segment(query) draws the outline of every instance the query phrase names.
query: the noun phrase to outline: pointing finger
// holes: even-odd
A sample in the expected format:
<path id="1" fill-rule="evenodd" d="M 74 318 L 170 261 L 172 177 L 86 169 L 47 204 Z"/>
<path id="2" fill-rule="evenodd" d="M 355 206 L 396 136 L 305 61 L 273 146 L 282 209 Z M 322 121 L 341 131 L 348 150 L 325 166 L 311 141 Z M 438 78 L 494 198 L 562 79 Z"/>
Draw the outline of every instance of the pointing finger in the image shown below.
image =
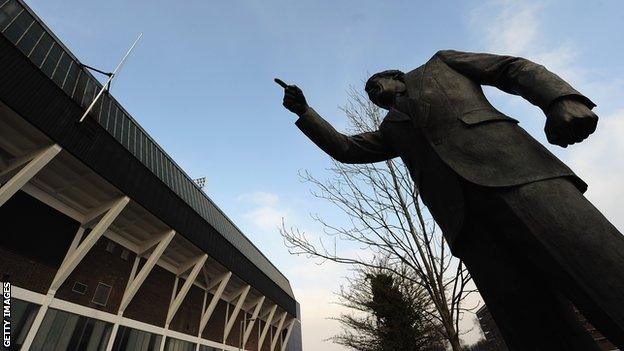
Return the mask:
<path id="1" fill-rule="evenodd" d="M 285 89 L 289 87 L 287 84 L 280 79 L 279 78 L 275 78 L 274 81 L 283 88 Z"/>

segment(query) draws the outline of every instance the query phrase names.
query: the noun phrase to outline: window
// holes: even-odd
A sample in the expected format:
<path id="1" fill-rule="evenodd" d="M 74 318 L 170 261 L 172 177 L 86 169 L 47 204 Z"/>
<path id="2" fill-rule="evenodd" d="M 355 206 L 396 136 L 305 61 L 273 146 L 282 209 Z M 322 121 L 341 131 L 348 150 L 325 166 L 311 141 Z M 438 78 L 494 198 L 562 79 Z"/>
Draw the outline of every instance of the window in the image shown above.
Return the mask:
<path id="1" fill-rule="evenodd" d="M 116 245 L 115 242 L 111 241 L 108 241 L 106 245 L 106 251 L 110 253 L 113 253 Z"/>
<path id="2" fill-rule="evenodd" d="M 167 351 L 195 351 L 196 344 L 186 341 L 167 337 L 165 344 L 164 350 Z"/>
<path id="3" fill-rule="evenodd" d="M 22 345 L 30 329 L 39 309 L 39 305 L 16 299 L 13 299 L 11 306 L 11 322 L 12 344 L 17 350 Z"/>
<path id="4" fill-rule="evenodd" d="M 127 261 L 130 255 L 130 254 L 129 250 L 125 249 L 123 249 L 121 255 L 121 257 L 122 259 Z"/>
<path id="5" fill-rule="evenodd" d="M 150 351 L 154 351 L 159 350 L 162 340 L 162 336 L 124 326 L 120 326 L 116 335 L 112 350 L 115 351 L 133 350 Z"/>
<path id="6" fill-rule="evenodd" d="M 49 309 L 46 314 L 31 346 L 30 351 L 51 350 L 70 350 L 101 351 L 105 351 L 111 332 L 111 324 L 98 320 L 54 309 Z"/>
<path id="7" fill-rule="evenodd" d="M 108 285 L 101 282 L 99 282 L 92 299 L 92 302 L 97 305 L 106 306 L 112 287 Z"/>
<path id="8" fill-rule="evenodd" d="M 76 281 L 75 282 L 72 288 L 72 291 L 82 295 L 84 295 L 87 291 L 88 286 L 86 284 Z"/>

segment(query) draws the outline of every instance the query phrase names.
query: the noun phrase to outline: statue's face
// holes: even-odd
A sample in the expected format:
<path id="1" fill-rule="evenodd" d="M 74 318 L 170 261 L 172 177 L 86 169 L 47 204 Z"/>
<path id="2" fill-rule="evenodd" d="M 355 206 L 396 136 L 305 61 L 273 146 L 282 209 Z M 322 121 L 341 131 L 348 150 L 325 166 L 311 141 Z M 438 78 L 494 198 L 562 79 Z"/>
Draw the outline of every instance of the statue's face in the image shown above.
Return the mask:
<path id="1" fill-rule="evenodd" d="M 378 78 L 373 81 L 375 82 L 374 86 L 368 93 L 373 103 L 380 107 L 388 110 L 394 105 L 395 101 L 397 95 L 401 95 L 406 91 L 406 87 L 404 83 L 398 79 L 388 78 Z"/>

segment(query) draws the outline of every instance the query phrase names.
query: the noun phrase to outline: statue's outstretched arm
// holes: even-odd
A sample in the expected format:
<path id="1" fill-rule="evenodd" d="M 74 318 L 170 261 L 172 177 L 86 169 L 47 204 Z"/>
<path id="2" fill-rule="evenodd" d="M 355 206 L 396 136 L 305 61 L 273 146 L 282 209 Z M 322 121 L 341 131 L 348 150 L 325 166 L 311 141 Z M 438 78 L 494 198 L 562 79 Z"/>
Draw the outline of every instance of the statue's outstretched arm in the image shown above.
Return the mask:
<path id="1" fill-rule="evenodd" d="M 511 94 L 519 95 L 535 105 L 546 111 L 553 101 L 561 97 L 570 96 L 582 101 L 590 108 L 596 106 L 593 102 L 576 90 L 561 78 L 541 65 L 521 57 L 480 53 L 463 52 L 452 50 L 440 50 L 435 55 L 458 72 L 483 85 L 491 85 Z"/>
<path id="2" fill-rule="evenodd" d="M 307 108 L 309 109 L 299 117 L 296 124 L 301 131 L 321 149 L 333 158 L 342 163 L 371 163 L 383 161 L 396 157 L 397 155 L 390 147 L 384 139 L 380 131 L 368 132 L 350 136 L 345 135 L 337 131 L 311 108 Z"/>
<path id="3" fill-rule="evenodd" d="M 588 98 L 580 93 L 561 78 L 544 67 L 529 60 L 519 57 L 479 53 L 462 52 L 453 50 L 443 50 L 437 52 L 435 56 L 463 75 L 480 84 L 494 86 L 506 92 L 521 96 L 544 111 L 547 117 L 544 129 L 549 143 L 564 147 L 582 141 L 595 131 L 599 119 L 591 110 L 596 105 Z"/>

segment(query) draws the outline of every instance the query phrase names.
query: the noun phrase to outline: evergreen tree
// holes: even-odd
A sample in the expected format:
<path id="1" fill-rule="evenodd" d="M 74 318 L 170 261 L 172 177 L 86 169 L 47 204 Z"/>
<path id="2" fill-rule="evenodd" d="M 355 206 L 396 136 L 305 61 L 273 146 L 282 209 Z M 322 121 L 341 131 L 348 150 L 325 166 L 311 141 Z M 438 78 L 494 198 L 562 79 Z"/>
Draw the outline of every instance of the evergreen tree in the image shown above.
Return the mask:
<path id="1" fill-rule="evenodd" d="M 444 350 L 441 330 L 431 317 L 431 305 L 427 294 L 423 292 L 422 288 L 409 280 L 390 272 L 377 269 L 363 269 L 356 272 L 355 277 L 350 279 L 348 287 L 342 289 L 339 295 L 341 299 L 341 304 L 355 311 L 355 313 L 342 315 L 337 319 L 343 325 L 343 332 L 331 340 L 357 351 L 423 351 Z"/>

